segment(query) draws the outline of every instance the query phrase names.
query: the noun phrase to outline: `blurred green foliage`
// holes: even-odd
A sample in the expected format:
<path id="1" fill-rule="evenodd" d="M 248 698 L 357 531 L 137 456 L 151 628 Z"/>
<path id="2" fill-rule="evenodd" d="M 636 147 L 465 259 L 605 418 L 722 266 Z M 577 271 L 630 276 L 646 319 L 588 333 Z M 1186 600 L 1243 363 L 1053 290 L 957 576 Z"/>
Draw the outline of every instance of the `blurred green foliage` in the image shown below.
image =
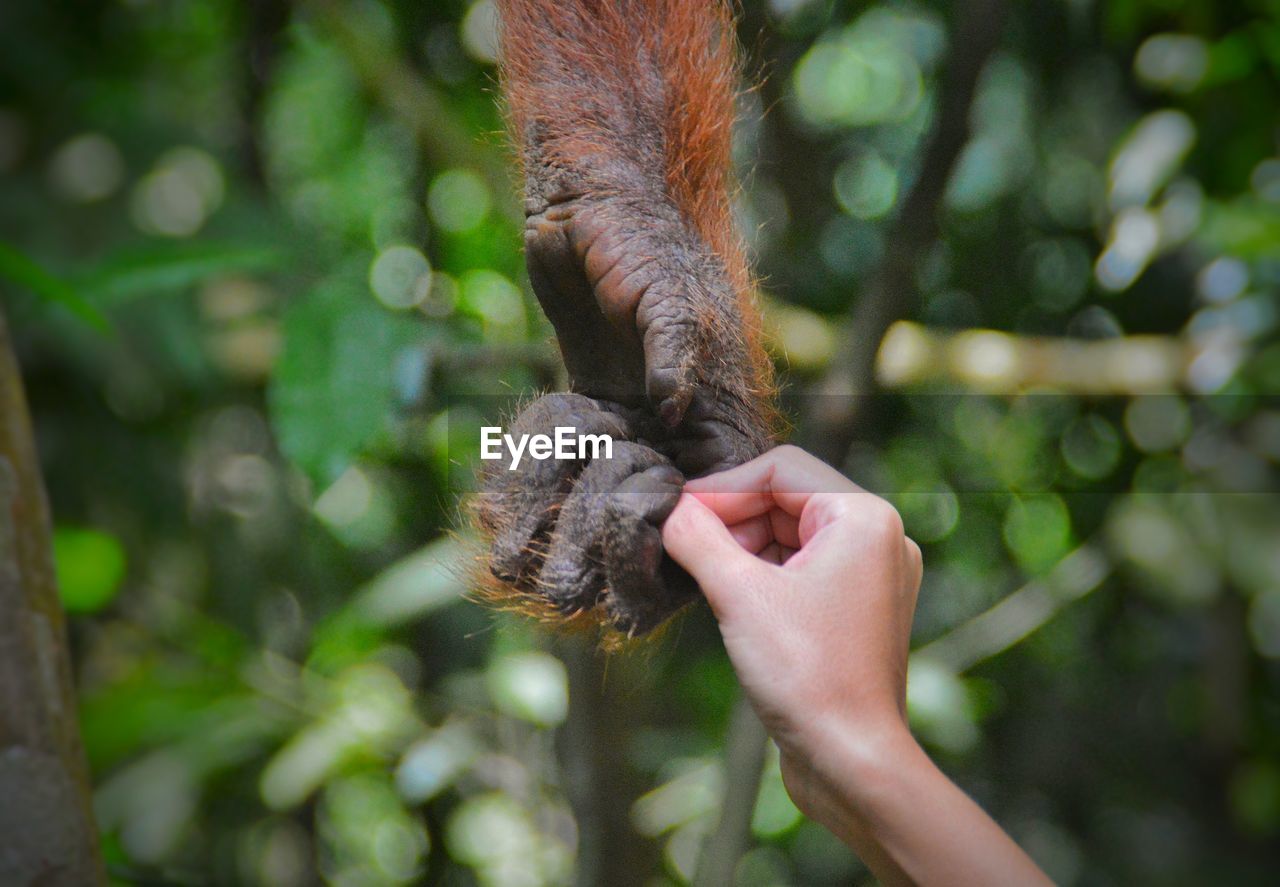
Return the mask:
<path id="1" fill-rule="evenodd" d="M 558 885 L 572 878 L 580 832 L 567 796 L 576 765 L 562 754 L 573 663 L 530 626 L 463 601 L 466 544 L 449 536 L 483 419 L 498 418 L 511 395 L 557 384 L 545 323 L 524 281 L 513 182 L 494 97 L 492 6 L 486 1 L 13 0 L 0 9 L 0 283 L 19 348 L 55 514 L 59 580 L 72 623 L 85 733 L 108 856 L 118 883 Z M 879 398 L 844 470 L 893 499 L 927 555 L 909 707 L 929 749 L 1063 883 L 1263 883 L 1280 865 L 1280 407 L 1280 143 L 1280 7 L 1264 0 L 1041 0 L 1012 6 L 999 51 L 980 77 L 969 137 L 938 209 L 943 233 L 916 268 L 917 321 L 939 331 L 989 328 L 1022 338 L 1166 336 L 1194 356 L 1174 392 L 1101 398 L 1061 385 L 998 394 L 936 384 Z M 821 371 L 838 328 L 894 244 L 886 233 L 917 178 L 953 36 L 951 3 L 749 0 L 740 32 L 765 83 L 742 99 L 740 213 L 770 297 L 790 393 Z M 653 885 L 687 882 L 727 781 L 719 753 L 736 687 L 707 614 L 697 610 L 633 664 L 609 673 L 639 714 L 624 755 L 642 790 L 629 811 L 633 839 L 654 849 Z M 740 884 L 846 884 L 866 876 L 852 855 L 791 805 L 769 758 Z M 1002 338 L 986 339 L 979 371 L 999 377 Z"/>
<path id="2" fill-rule="evenodd" d="M 62 603 L 67 612 L 74 613 L 97 611 L 109 603 L 117 592 L 126 570 L 126 555 L 118 540 L 103 532 L 62 526 L 58 528 L 53 539 L 53 550 L 56 566 L 57 580 Z"/>

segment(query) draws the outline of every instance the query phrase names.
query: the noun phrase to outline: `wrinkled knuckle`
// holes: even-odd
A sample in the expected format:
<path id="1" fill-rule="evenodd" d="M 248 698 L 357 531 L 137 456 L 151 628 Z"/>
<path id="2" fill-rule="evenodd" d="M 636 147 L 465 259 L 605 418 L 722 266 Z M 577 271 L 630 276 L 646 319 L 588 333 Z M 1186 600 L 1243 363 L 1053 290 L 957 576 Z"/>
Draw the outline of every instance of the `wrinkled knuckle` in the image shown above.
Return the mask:
<path id="1" fill-rule="evenodd" d="M 785 462 L 791 462 L 796 461 L 806 456 L 806 452 L 796 445 L 787 443 L 778 446 L 769 451 L 769 456 L 776 461 Z"/>
<path id="2" fill-rule="evenodd" d="M 861 530 L 866 522 L 865 515 L 859 507 L 853 496 L 834 493 L 814 493 L 805 507 L 805 519 L 809 518 L 811 512 L 816 526 L 820 527 L 829 524 L 837 524 L 846 529 Z"/>
<path id="3" fill-rule="evenodd" d="M 508 545 L 496 544 L 491 548 L 489 563 L 489 568 L 492 575 L 501 581 L 513 584 L 517 582 L 522 574 L 529 568 L 533 560 L 533 552 L 522 548 L 515 548 Z"/>
<path id="4" fill-rule="evenodd" d="M 865 510 L 865 516 L 870 529 L 877 537 L 888 542 L 895 542 L 905 538 L 905 527 L 899 511 L 890 503 L 875 496 Z"/>

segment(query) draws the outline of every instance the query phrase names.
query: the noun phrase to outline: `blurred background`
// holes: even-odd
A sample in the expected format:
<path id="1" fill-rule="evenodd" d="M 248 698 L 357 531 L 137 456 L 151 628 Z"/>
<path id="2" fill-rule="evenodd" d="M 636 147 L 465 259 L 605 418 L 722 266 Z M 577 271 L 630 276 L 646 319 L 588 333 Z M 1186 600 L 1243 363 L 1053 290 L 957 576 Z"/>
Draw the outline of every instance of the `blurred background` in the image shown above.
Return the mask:
<path id="1" fill-rule="evenodd" d="M 55 517 L 54 547 L 105 854 L 116 884 L 544 885 L 709 883 L 831 885 L 870 880 L 854 856 L 790 805 L 756 728 L 736 710 L 737 688 L 708 613 L 696 607 L 660 639 L 631 654 L 607 656 L 465 600 L 466 539 L 450 536 L 485 421 L 511 396 L 561 384 L 558 358 L 523 273 L 515 186 L 496 104 L 493 6 L 485 0 L 12 0 L 0 7 L 0 291 L 24 377 Z M 840 0 L 747 0 L 739 28 L 756 88 L 742 99 L 740 215 L 762 278 L 762 300 L 796 438 L 897 504 L 926 558 L 909 697 L 912 723 L 931 752 L 1061 884 L 1267 883 L 1280 868 L 1280 348 L 1280 6 L 1269 0 L 1066 0 L 869 3 Z"/>

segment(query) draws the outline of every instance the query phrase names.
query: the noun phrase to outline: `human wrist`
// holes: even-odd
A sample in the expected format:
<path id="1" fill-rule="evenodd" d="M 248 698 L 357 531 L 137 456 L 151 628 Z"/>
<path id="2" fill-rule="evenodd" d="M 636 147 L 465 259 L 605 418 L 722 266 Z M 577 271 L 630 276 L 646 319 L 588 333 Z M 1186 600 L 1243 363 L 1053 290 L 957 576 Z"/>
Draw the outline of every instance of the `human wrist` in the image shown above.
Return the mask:
<path id="1" fill-rule="evenodd" d="M 838 746 L 843 765 L 839 770 L 840 790 L 858 816 L 864 819 L 874 818 L 885 800 L 894 796 L 904 776 L 918 768 L 922 762 L 927 761 L 922 749 L 904 721 L 896 719 L 886 722 L 877 728 L 848 733 Z"/>
<path id="2" fill-rule="evenodd" d="M 791 778 L 787 783 L 793 799 L 805 813 L 839 832 L 835 819 L 854 827 L 862 820 L 874 818 L 876 809 L 893 791 L 892 782 L 902 775 L 904 768 L 915 766 L 922 751 L 903 720 L 895 716 L 873 719 L 824 714 L 810 721 L 802 732 L 779 743 L 785 759 L 791 762 Z"/>

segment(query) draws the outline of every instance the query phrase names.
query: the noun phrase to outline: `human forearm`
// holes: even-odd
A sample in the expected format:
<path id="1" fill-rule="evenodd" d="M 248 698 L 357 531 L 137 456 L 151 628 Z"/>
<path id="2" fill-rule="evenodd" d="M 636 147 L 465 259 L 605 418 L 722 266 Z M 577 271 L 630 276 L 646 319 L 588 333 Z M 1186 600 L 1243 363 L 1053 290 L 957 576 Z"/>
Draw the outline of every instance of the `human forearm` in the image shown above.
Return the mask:
<path id="1" fill-rule="evenodd" d="M 885 884 L 1020 885 L 1049 883 L 1041 871 L 981 808 L 942 773 L 904 727 L 879 730 L 872 739 L 860 738 L 858 730 L 843 730 L 823 743 L 829 751 L 821 765 L 824 772 L 811 772 L 810 813 L 850 845 Z"/>

